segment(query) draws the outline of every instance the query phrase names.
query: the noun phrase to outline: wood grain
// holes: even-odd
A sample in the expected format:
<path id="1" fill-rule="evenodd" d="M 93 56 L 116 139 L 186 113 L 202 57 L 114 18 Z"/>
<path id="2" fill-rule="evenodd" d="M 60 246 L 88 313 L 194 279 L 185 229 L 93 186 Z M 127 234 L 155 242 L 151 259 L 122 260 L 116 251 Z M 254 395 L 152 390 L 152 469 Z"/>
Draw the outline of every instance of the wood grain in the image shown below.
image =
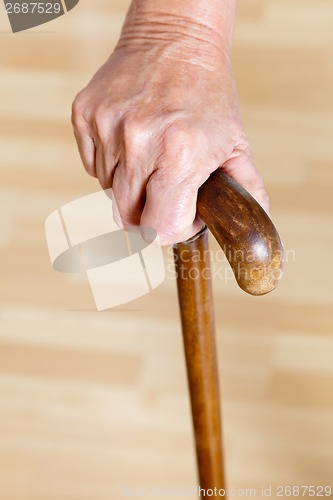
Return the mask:
<path id="1" fill-rule="evenodd" d="M 223 458 L 221 421 L 220 412 L 220 402 L 214 316 L 208 240 L 208 229 L 205 227 L 195 236 L 185 242 L 179 243 L 174 247 L 175 265 L 177 277 L 177 285 L 188 381 L 190 395 L 198 472 L 198 483 L 204 490 L 215 489 L 221 490 L 226 488 Z"/>
<path id="2" fill-rule="evenodd" d="M 50 266 L 44 236 L 45 216 L 63 204 L 98 189 L 98 183 L 84 172 L 74 144 L 70 122 L 70 105 L 77 91 L 87 83 L 95 69 L 104 62 L 115 44 L 128 2 L 117 0 L 82 1 L 69 14 L 30 33 L 11 35 L 3 7 L 0 11 L 0 157 L 0 237 L 1 267 L 0 352 L 4 363 L 0 370 L 0 499 L 8 500 L 118 500 L 125 497 L 123 487 L 146 488 L 158 485 L 170 488 L 196 484 L 190 410 L 171 251 L 164 250 L 168 277 L 162 286 L 143 298 L 110 312 L 96 313 L 86 276 L 57 274 Z M 329 0 L 240 0 L 233 59 L 244 123 L 256 161 L 271 196 L 272 217 L 282 237 L 287 257 L 284 278 L 274 293 L 257 298 L 242 293 L 236 285 L 233 275 L 212 238 L 211 253 L 227 472 L 230 488 L 259 488 L 263 485 L 332 484 L 333 456 L 333 357 L 332 174 L 333 3 Z M 180 498 L 196 498 L 191 493 Z"/>
<path id="3" fill-rule="evenodd" d="M 278 233 L 273 223 L 267 214 L 251 195 L 237 183 L 223 172 L 222 169 L 217 169 L 201 187 L 198 194 L 198 215 L 209 228 L 223 251 L 233 271 L 236 280 L 241 289 L 253 295 L 263 295 L 275 289 L 282 277 L 284 265 L 284 253 L 282 243 Z"/>

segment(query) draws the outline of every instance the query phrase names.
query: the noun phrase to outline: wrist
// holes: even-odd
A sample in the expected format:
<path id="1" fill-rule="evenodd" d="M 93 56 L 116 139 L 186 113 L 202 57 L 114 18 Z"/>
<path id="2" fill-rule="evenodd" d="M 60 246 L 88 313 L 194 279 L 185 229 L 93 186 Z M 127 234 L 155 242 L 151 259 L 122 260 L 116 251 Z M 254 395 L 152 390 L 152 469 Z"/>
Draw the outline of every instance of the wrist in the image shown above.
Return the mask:
<path id="1" fill-rule="evenodd" d="M 202 59 L 207 58 L 207 64 L 211 60 L 216 62 L 221 59 L 230 61 L 230 58 L 234 25 L 236 0 L 211 0 L 169 0 L 167 7 L 164 0 L 133 0 L 125 21 L 117 48 L 123 49 L 128 47 L 132 50 L 135 49 L 166 46 L 176 57 L 178 52 L 180 57 L 187 58 L 197 58 Z"/>

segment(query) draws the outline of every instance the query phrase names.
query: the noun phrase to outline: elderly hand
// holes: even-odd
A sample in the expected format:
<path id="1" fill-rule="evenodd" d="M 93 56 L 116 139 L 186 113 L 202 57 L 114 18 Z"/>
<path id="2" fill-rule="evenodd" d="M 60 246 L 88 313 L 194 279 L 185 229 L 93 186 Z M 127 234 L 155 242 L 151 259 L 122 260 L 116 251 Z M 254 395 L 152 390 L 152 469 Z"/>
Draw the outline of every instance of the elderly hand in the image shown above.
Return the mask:
<path id="1" fill-rule="evenodd" d="M 122 225 L 127 226 L 139 225 L 157 230 L 161 244 L 171 244 L 185 240 L 195 234 L 202 225 L 196 214 L 197 191 L 213 171 L 221 167 L 256 198 L 268 212 L 268 200 L 262 180 L 253 163 L 248 142 L 241 123 L 236 90 L 230 63 L 230 36 L 225 36 L 225 23 L 232 24 L 232 14 L 224 15 L 217 26 L 212 12 L 207 20 L 204 16 L 179 14 L 175 5 L 170 12 L 156 12 L 156 0 L 153 12 L 146 5 L 149 0 L 138 0 L 130 8 L 118 45 L 109 59 L 96 74 L 86 88 L 79 93 L 74 102 L 72 119 L 76 138 L 83 163 L 88 173 L 97 177 L 103 189 L 112 187 Z M 183 0 L 189 8 L 192 0 Z"/>

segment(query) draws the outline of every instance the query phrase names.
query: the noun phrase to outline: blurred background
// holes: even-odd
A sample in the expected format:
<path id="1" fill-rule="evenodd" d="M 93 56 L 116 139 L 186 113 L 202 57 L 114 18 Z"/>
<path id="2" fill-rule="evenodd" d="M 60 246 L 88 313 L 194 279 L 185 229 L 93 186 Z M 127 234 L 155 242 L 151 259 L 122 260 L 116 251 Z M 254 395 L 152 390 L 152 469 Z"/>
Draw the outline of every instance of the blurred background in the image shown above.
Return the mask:
<path id="1" fill-rule="evenodd" d="M 3 5 L 0 9 L 0 167 L 1 171 L 0 206 L 1 295 L 0 372 L 0 498 L 4 500 L 117 500 L 126 496 L 125 488 L 179 488 L 197 484 L 188 394 L 175 281 L 169 268 L 167 280 L 153 293 L 118 308 L 97 313 L 86 276 L 55 273 L 50 264 L 43 228 L 47 215 L 65 203 L 100 189 L 97 182 L 83 171 L 70 125 L 70 102 L 114 49 L 129 2 L 122 0 L 82 0 L 70 13 L 36 29 L 12 35 Z M 257 164 L 264 177 L 272 205 L 272 217 L 282 237 L 288 255 L 285 276 L 279 288 L 270 295 L 257 298 L 245 295 L 232 280 L 217 277 L 213 280 L 223 414 L 224 444 L 229 488 L 255 488 L 259 499 L 261 485 L 272 486 L 272 498 L 277 485 L 333 485 L 333 268 L 332 264 L 333 158 L 333 4 L 331 0 L 239 0 L 233 59 L 244 121 Z M 170 250 L 165 249 L 166 266 L 172 267 Z M 181 498 L 196 498 L 186 493 Z"/>

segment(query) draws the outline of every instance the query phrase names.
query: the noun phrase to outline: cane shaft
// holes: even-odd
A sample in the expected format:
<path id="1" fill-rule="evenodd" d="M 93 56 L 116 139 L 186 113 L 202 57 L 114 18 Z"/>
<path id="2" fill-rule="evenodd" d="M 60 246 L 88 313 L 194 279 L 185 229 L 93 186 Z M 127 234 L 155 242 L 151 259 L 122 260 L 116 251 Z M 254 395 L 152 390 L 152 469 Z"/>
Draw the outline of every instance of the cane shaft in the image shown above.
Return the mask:
<path id="1" fill-rule="evenodd" d="M 208 246 L 208 233 L 206 228 L 195 237 L 185 242 L 177 244 L 174 249 L 184 346 L 191 403 L 192 413 L 200 487 L 205 489 L 224 488 L 223 458 L 218 376 L 215 336 L 213 304 Z"/>

